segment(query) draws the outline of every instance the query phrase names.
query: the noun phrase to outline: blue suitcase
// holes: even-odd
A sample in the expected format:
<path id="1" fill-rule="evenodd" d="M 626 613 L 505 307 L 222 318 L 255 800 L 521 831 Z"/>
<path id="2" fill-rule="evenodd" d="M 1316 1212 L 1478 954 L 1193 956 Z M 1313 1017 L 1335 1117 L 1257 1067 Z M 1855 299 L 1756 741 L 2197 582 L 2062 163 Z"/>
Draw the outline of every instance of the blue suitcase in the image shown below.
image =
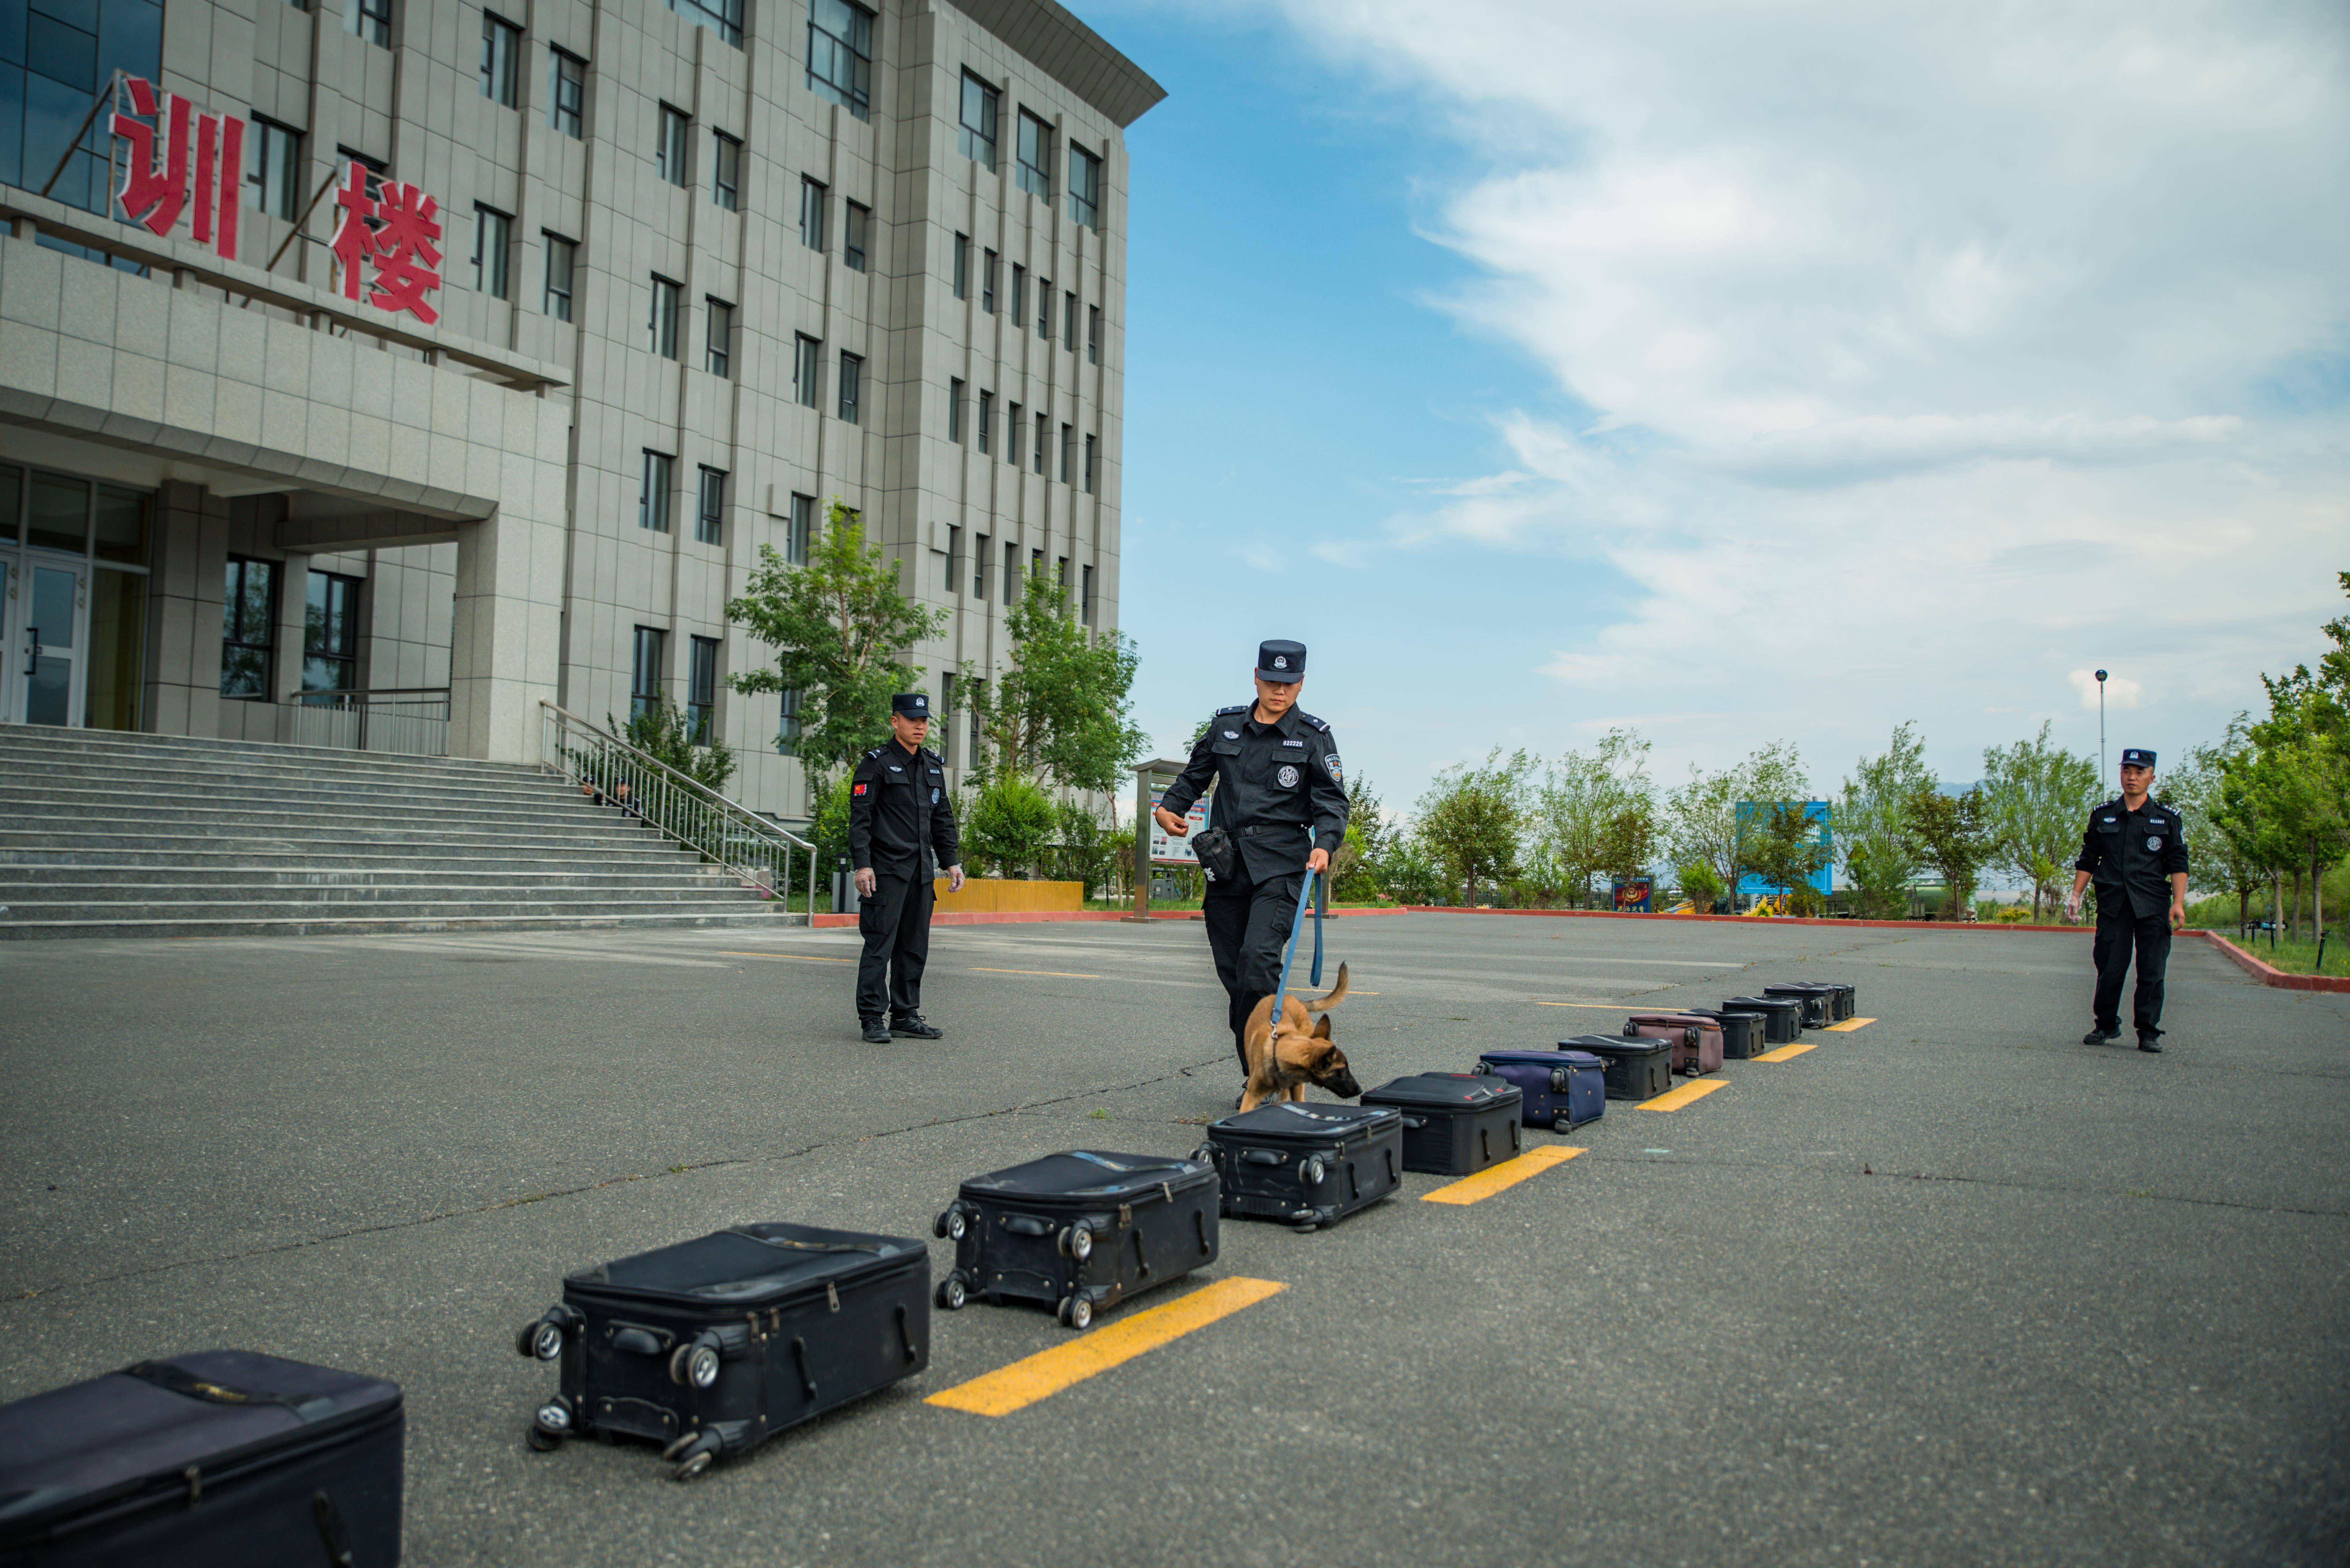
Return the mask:
<path id="1" fill-rule="evenodd" d="M 1476 1073 L 1501 1077 L 1522 1091 L 1521 1120 L 1525 1124 L 1565 1132 L 1600 1118 L 1606 1112 L 1605 1068 L 1599 1057 L 1583 1050 L 1499 1050 L 1482 1054 Z"/>

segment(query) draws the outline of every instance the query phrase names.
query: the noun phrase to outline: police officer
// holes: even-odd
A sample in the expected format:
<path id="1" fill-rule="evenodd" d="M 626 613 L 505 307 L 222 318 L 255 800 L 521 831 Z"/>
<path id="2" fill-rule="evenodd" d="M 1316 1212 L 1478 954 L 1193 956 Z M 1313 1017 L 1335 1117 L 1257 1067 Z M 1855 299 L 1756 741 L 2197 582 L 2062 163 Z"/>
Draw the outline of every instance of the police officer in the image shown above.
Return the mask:
<path id="1" fill-rule="evenodd" d="M 2135 950 L 2137 970 L 2132 1013 L 2139 1050 L 2158 1054 L 2166 964 L 2173 929 L 2184 923 L 2189 857 L 2178 812 L 2148 797 L 2157 758 L 2151 750 L 2126 748 L 2120 756 L 2121 797 L 2095 808 L 2090 815 L 2066 908 L 2068 916 L 2077 917 L 2085 888 L 2094 877 L 2098 893 L 2095 958 L 2097 973 L 2093 1007 L 2093 1027 L 2084 1044 L 2105 1044 L 2119 1036 L 2118 1008 L 2122 986 Z"/>
<path id="2" fill-rule="evenodd" d="M 921 979 L 927 957 L 935 866 L 944 866 L 953 891 L 964 884 L 952 804 L 946 792 L 942 760 L 923 746 L 931 718 L 926 693 L 915 691 L 892 696 L 892 741 L 865 753 L 851 779 L 848 840 L 855 883 L 861 898 L 859 926 L 865 942 L 858 975 L 857 1003 L 864 1041 L 886 1044 L 894 1035 L 935 1041 L 943 1032 L 924 1021 L 919 1010 Z"/>
<path id="3" fill-rule="evenodd" d="M 1212 877 L 1204 894 L 1203 918 L 1219 977 L 1228 992 L 1230 1026 L 1244 1075 L 1247 1070 L 1243 1029 L 1251 1010 L 1277 988 L 1285 943 L 1308 874 L 1324 871 L 1343 838 L 1348 810 L 1337 751 L 1326 722 L 1295 707 L 1305 672 L 1306 649 L 1297 641 L 1271 640 L 1262 643 L 1254 672 L 1256 701 L 1218 710 L 1195 744 L 1189 763 L 1153 814 L 1160 828 L 1178 837 L 1188 831 L 1186 814 L 1212 780 L 1217 784 L 1214 826 L 1230 835 L 1235 860 L 1232 876 Z"/>

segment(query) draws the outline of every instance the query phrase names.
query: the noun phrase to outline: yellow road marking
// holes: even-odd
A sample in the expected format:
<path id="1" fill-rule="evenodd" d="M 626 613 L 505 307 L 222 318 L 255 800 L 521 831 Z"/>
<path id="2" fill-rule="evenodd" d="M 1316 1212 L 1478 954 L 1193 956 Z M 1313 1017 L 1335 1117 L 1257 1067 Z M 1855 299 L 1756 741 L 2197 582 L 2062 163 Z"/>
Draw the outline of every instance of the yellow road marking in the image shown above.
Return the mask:
<path id="1" fill-rule="evenodd" d="M 1282 1282 L 1242 1277 L 1217 1281 L 1190 1294 L 1105 1324 L 1087 1334 L 930 1397 L 925 1403 L 985 1416 L 1006 1416 L 1286 1289 Z"/>
<path id="2" fill-rule="evenodd" d="M 1547 1006 L 1595 1010 L 1617 1010 L 1625 1008 L 1627 1004 L 1622 1002 L 1596 1003 L 1580 1003 L 1562 1002 L 1542 1001 L 1537 1000 L 1534 1004 Z"/>
<path id="3" fill-rule="evenodd" d="M 1825 1027 L 1826 1032 L 1852 1032 L 1877 1021 L 1872 1018 L 1856 1016 Z"/>
<path id="4" fill-rule="evenodd" d="M 1686 1106 L 1727 1085 L 1727 1082 L 1716 1075 L 1690 1081 L 1662 1096 L 1640 1103 L 1638 1108 L 1646 1110 L 1671 1112 Z"/>
<path id="5" fill-rule="evenodd" d="M 1097 974 L 1085 974 L 1064 971 L 1048 971 L 1022 969 L 1006 969 L 983 966 L 972 966 L 972 972 L 995 972 L 1068 978 L 1102 978 Z"/>
<path id="6" fill-rule="evenodd" d="M 1774 1063 L 1786 1061 L 1815 1048 L 1816 1043 L 1800 1043 L 1781 1047 L 1752 1059 L 1761 1062 Z"/>
<path id="7" fill-rule="evenodd" d="M 1458 1205 L 1476 1203 L 1586 1151 L 1580 1147 L 1545 1146 L 1530 1149 L 1518 1156 L 1422 1195 L 1422 1200 Z"/>
<path id="8" fill-rule="evenodd" d="M 783 954 L 717 950 L 723 956 L 743 956 L 778 961 L 839 962 L 845 963 L 857 961 L 854 958 L 789 954 Z"/>

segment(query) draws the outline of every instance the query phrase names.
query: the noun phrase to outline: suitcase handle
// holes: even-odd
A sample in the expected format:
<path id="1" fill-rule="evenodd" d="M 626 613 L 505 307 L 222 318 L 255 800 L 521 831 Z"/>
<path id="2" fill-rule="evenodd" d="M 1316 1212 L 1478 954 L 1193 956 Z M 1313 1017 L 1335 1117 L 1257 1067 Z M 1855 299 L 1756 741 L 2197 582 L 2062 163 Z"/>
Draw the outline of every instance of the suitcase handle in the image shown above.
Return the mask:
<path id="1" fill-rule="evenodd" d="M 1205 1230 L 1205 1209 L 1194 1209 L 1193 1218 L 1201 1251 L 1203 1256 L 1207 1255 L 1211 1251 Z"/>
<path id="2" fill-rule="evenodd" d="M 328 1396 L 303 1396 L 259 1390 L 233 1388 L 202 1378 L 170 1362 L 149 1359 L 121 1369 L 123 1374 L 179 1395 L 210 1403 L 234 1406 L 274 1405 L 291 1409 L 304 1423 L 335 1413 L 338 1407 L 335 1399 Z"/>
<path id="3" fill-rule="evenodd" d="M 808 1353 L 805 1340 L 795 1336 L 791 1342 L 804 1395 L 811 1403 L 817 1397 L 817 1386 L 811 1375 Z"/>
<path id="4" fill-rule="evenodd" d="M 315 1492 L 312 1501 L 314 1515 L 330 1563 L 336 1568 L 356 1568 L 356 1560 L 348 1531 L 328 1492 L 320 1489 Z"/>
<path id="5" fill-rule="evenodd" d="M 1003 1222 L 1004 1229 L 1017 1234 L 1040 1237 L 1049 1234 L 1052 1229 L 1047 1221 L 1034 1216 L 1013 1214 L 1004 1216 Z"/>
<path id="6" fill-rule="evenodd" d="M 895 1320 L 907 1360 L 910 1366 L 919 1360 L 919 1353 L 911 1338 L 907 1308 L 902 1303 L 895 1308 Z"/>
<path id="7" fill-rule="evenodd" d="M 1285 1162 L 1284 1156 L 1275 1151 L 1260 1148 L 1250 1148 L 1243 1152 L 1241 1157 L 1243 1162 L 1261 1165 L 1277 1166 Z"/>
<path id="8" fill-rule="evenodd" d="M 1403 1125 L 1406 1128 L 1416 1130 L 1424 1127 L 1427 1124 L 1427 1119 L 1423 1117 L 1416 1117 L 1408 1116 L 1403 1118 Z"/>

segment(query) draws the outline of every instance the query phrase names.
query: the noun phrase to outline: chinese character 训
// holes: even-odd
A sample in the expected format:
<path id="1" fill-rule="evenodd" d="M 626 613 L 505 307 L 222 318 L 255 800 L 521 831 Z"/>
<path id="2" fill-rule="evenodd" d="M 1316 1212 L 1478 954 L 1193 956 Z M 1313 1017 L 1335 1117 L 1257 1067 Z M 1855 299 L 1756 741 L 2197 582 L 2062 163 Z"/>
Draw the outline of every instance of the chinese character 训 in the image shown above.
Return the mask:
<path id="1" fill-rule="evenodd" d="M 207 113 L 192 114 L 189 101 L 182 95 L 159 94 L 145 78 L 131 78 L 126 81 L 134 114 L 113 113 L 109 130 L 130 141 L 130 150 L 122 183 L 115 197 L 125 215 L 160 235 L 169 235 L 190 206 L 191 142 L 192 130 L 194 169 L 191 231 L 197 244 L 210 244 L 224 259 L 235 259 L 238 235 L 238 198 L 243 169 L 243 119 Z"/>

